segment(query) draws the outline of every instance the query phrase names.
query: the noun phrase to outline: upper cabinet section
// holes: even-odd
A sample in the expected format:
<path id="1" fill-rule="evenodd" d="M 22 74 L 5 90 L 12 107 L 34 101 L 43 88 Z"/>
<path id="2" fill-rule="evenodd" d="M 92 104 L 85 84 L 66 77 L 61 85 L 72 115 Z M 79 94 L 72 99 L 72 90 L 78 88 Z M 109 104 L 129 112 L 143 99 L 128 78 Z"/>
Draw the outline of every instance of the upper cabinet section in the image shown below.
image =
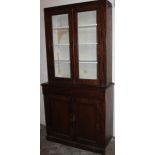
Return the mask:
<path id="1" fill-rule="evenodd" d="M 70 59 L 70 51 L 69 34 L 69 23 L 68 14 L 64 14 L 60 15 L 54 15 L 50 18 L 52 18 L 52 22 L 53 42 L 54 62 L 55 77 L 66 78 L 70 78 L 71 76 Z"/>
<path id="2" fill-rule="evenodd" d="M 103 1 L 91 1 L 93 2 L 88 2 L 63 6 L 54 7 L 45 9 L 45 19 L 46 41 L 47 56 L 48 72 L 48 76 L 49 82 L 57 84 L 68 83 L 76 84 L 93 85 L 106 85 L 106 79 L 111 78 L 111 54 L 111 39 L 110 35 L 111 27 L 110 23 L 111 15 L 111 10 L 106 8 L 110 6 L 108 2 L 106 5 Z"/>

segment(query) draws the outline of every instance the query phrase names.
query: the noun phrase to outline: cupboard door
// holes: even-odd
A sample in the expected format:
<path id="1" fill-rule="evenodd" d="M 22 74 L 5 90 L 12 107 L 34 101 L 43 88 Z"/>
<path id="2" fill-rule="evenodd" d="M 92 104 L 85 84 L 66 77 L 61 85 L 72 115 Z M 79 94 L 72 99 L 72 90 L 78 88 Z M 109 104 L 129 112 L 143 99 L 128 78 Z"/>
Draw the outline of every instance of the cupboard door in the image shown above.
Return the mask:
<path id="1" fill-rule="evenodd" d="M 49 135 L 53 135 L 59 137 L 66 138 L 70 138 L 71 128 L 70 120 L 71 114 L 71 101 L 70 97 L 62 96 L 50 96 L 49 98 L 48 96 L 48 101 L 46 103 L 46 110 L 48 114 L 47 122 L 48 126 L 48 131 Z"/>
<path id="2" fill-rule="evenodd" d="M 95 99 L 84 98 L 80 98 L 75 100 L 75 132 L 76 140 L 83 143 L 87 144 L 91 144 L 95 145 L 96 144 L 98 139 L 97 134 L 98 115 L 97 108 L 97 103 Z"/>

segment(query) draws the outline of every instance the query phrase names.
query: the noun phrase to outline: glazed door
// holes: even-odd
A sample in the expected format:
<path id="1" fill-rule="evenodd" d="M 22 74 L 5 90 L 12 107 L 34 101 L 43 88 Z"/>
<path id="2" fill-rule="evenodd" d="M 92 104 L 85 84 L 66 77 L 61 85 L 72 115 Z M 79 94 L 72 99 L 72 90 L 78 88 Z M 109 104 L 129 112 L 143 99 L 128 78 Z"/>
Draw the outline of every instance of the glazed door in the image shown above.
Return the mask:
<path id="1" fill-rule="evenodd" d="M 89 5 L 83 4 L 72 7 L 74 8 L 63 7 L 59 7 L 51 10 L 46 9 L 45 12 L 46 39 L 47 50 L 48 68 L 49 81 L 59 82 L 69 82 L 73 83 L 73 82 L 81 84 L 98 85 L 102 76 L 101 57 L 102 59 L 100 40 L 101 26 L 99 18 L 100 18 L 99 13 L 98 5 L 93 3 Z"/>
<path id="2" fill-rule="evenodd" d="M 49 80 L 61 82 L 63 81 L 68 82 L 66 81 L 70 82 L 72 81 L 74 77 L 73 64 L 73 60 L 72 56 L 73 52 L 73 45 L 72 20 L 72 14 L 71 9 L 66 8 L 62 8 L 60 7 L 59 9 L 45 10 L 45 19 L 46 33 L 47 43 L 48 41 L 47 50 L 48 66 L 49 76 Z"/>
<path id="3" fill-rule="evenodd" d="M 76 78 L 78 83 L 89 84 L 98 84 L 99 82 L 99 53 L 100 49 L 99 42 L 99 34 L 100 28 L 99 30 L 98 15 L 97 6 L 93 5 L 91 5 L 87 7 L 86 6 L 82 7 L 77 7 L 75 10 L 75 16 L 76 22 L 75 29 L 76 33 L 75 38 L 76 49 L 75 49 L 77 57 L 76 58 L 77 69 Z"/>

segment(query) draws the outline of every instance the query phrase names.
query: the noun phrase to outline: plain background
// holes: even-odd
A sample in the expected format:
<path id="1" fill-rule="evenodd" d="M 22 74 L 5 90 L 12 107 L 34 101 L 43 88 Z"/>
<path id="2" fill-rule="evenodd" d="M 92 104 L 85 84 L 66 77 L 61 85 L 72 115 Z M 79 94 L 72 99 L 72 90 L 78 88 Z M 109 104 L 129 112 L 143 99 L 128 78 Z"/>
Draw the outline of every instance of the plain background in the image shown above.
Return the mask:
<path id="1" fill-rule="evenodd" d="M 116 0 L 115 15 L 115 118 L 116 155 L 150 155 L 155 154 L 154 144 L 155 136 L 155 59 L 155 4 L 154 0 Z M 29 0 L 25 1 L 16 0 L 12 1 L 1 1 L 0 18 L 0 79 L 1 83 L 0 88 L 0 121 L 1 125 L 0 132 L 0 154 L 5 155 L 15 154 L 18 155 L 38 155 L 40 152 L 40 5 L 38 0 Z"/>

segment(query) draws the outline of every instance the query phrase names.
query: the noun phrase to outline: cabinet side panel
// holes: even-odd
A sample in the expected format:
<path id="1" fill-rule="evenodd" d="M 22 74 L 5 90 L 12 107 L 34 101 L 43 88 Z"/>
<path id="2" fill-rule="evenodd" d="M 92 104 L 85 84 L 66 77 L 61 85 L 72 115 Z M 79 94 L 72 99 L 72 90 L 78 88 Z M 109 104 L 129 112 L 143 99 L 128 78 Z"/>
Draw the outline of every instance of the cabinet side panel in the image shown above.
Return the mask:
<path id="1" fill-rule="evenodd" d="M 105 119 L 106 123 L 105 121 L 106 126 L 105 124 L 106 128 L 105 136 L 106 140 L 106 144 L 107 144 L 113 135 L 113 112 L 114 96 L 114 87 L 113 85 L 111 86 L 106 89 L 105 98 L 106 108 L 105 115 L 106 121 Z"/>
<path id="2" fill-rule="evenodd" d="M 111 8 L 110 6 L 106 8 L 106 63 L 107 61 L 106 68 L 106 83 L 108 84 L 112 82 L 112 6 Z"/>

